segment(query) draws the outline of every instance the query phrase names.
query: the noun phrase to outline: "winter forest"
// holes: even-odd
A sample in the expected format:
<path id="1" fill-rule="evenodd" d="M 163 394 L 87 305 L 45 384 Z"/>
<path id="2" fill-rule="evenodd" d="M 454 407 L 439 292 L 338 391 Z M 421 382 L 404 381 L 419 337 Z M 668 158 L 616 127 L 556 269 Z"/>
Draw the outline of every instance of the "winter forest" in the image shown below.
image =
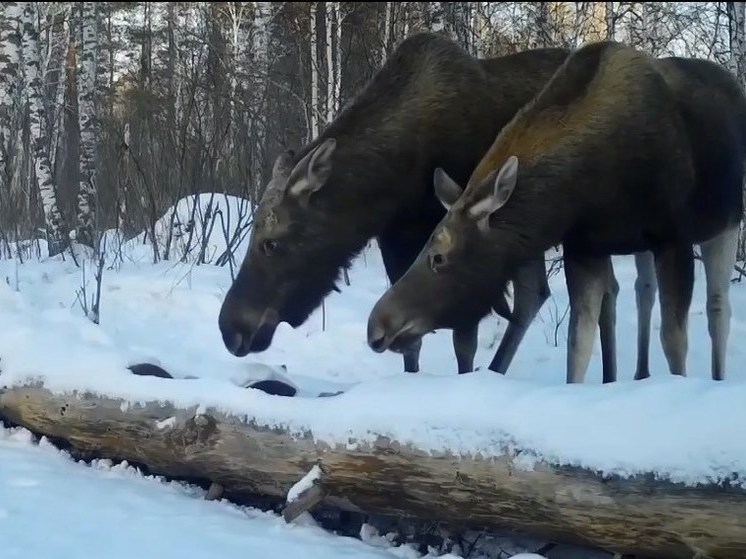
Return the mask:
<path id="1" fill-rule="evenodd" d="M 156 220 L 180 199 L 200 193 L 237 196 L 247 201 L 242 224 L 219 223 L 219 214 L 204 220 L 205 227 L 226 229 L 229 252 L 246 233 L 252 208 L 260 196 L 277 153 L 313 139 L 381 66 L 388 53 L 404 37 L 419 30 L 443 31 L 476 56 L 489 57 L 541 46 L 575 47 L 594 40 L 612 38 L 640 47 L 657 56 L 676 55 L 706 57 L 727 66 L 744 81 L 744 3 L 504 2 L 371 2 L 367 3 L 285 2 L 141 2 L 38 3 L 4 2 L 0 32 L 0 233 L 6 257 L 14 239 L 47 238 L 51 255 L 65 250 L 71 237 L 97 251 L 103 231 L 115 230 L 125 239 L 144 231 L 152 233 Z M 153 260 L 180 258 L 170 253 L 153 243 Z M 232 255 L 201 255 L 198 261 L 213 260 L 224 265 Z M 194 212 L 211 212 L 209 207 L 194 206 Z M 198 240 L 188 246 L 199 253 Z"/>

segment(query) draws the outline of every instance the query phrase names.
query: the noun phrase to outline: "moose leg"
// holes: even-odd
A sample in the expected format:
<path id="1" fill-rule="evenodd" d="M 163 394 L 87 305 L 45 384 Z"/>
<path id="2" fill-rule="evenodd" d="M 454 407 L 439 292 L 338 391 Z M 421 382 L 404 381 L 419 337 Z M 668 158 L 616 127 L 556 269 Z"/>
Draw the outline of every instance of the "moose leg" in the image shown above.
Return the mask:
<path id="1" fill-rule="evenodd" d="M 419 339 L 402 352 L 405 373 L 406 372 L 414 373 L 419 372 L 419 357 L 423 340 Z"/>
<path id="2" fill-rule="evenodd" d="M 711 240 L 700 244 L 706 279 L 707 298 L 706 307 L 709 334 L 711 338 L 711 351 L 712 359 L 711 372 L 713 380 L 724 380 L 727 344 L 730 331 L 731 309 L 729 297 L 730 279 L 735 262 L 738 243 L 738 226 L 727 230 Z"/>
<path id="3" fill-rule="evenodd" d="M 616 308 L 619 289 L 619 285 L 614 273 L 612 260 L 609 256 L 607 259 L 607 274 L 606 289 L 602 301 L 599 319 L 600 336 L 602 359 L 602 373 L 603 383 L 615 382 L 617 378 L 616 349 Z"/>
<path id="4" fill-rule="evenodd" d="M 635 287 L 637 310 L 637 365 L 634 380 L 641 380 L 649 377 L 649 353 L 652 310 L 654 305 L 657 288 L 657 284 L 655 268 L 655 260 L 652 252 L 635 253 L 635 263 L 637 271 L 637 278 L 635 282 Z"/>
<path id="5" fill-rule="evenodd" d="M 474 357 L 476 353 L 478 341 L 478 323 L 471 328 L 459 329 L 454 329 L 452 335 L 453 345 L 456 356 L 459 374 L 468 373 L 474 371 Z"/>
<path id="6" fill-rule="evenodd" d="M 692 244 L 670 247 L 655 255 L 655 262 L 660 292 L 661 318 L 661 327 L 660 338 L 671 374 L 686 376 L 686 356 L 688 348 L 687 332 L 688 326 L 688 313 L 692 300 L 694 276 L 694 260 Z"/>
<path id="7" fill-rule="evenodd" d="M 564 261 L 570 306 L 570 316 L 568 338 L 567 369 L 567 383 L 576 383 L 583 382 L 590 360 L 604 297 L 609 283 L 608 269 L 609 257 L 571 257 L 565 249 Z"/>
<path id="8" fill-rule="evenodd" d="M 531 261 L 519 269 L 513 279 L 514 302 L 511 321 L 509 321 L 502 339 L 488 368 L 498 373 L 505 374 L 529 326 L 550 294 L 546 273 L 545 263 L 543 257 Z"/>
<path id="9" fill-rule="evenodd" d="M 380 235 L 377 239 L 387 277 L 392 285 L 403 275 L 414 260 L 419 250 L 407 235 L 388 232 L 384 235 Z M 420 339 L 402 352 L 404 372 L 414 373 L 419 372 L 419 359 L 422 341 Z M 427 237 L 422 238 L 423 246 Z"/>

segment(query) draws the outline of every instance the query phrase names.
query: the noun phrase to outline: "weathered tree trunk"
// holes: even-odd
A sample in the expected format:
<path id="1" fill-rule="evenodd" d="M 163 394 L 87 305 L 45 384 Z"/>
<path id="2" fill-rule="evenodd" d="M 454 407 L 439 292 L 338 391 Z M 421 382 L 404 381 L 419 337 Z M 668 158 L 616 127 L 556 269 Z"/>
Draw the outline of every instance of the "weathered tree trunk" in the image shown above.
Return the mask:
<path id="1" fill-rule="evenodd" d="M 55 185 L 50 160 L 47 133 L 46 113 L 43 96 L 43 82 L 40 70 L 40 56 L 37 26 L 36 2 L 23 2 L 22 48 L 24 63 L 24 72 L 29 108 L 29 127 L 33 150 L 34 167 L 37 184 L 45 218 L 49 255 L 54 256 L 64 251 L 67 246 L 67 237 L 58 205 Z"/>
<path id="2" fill-rule="evenodd" d="M 434 453 L 379 436 L 373 445 L 329 445 L 316 441 L 309 429 L 300 437 L 282 429 L 259 426 L 251 417 L 241 419 L 195 406 L 185 409 L 155 402 L 128 406 L 121 400 L 84 393 L 65 395 L 54 393 L 37 384 L 0 391 L 0 416 L 35 433 L 66 442 L 77 457 L 106 457 L 145 465 L 151 473 L 220 484 L 229 498 L 263 497 L 284 500 L 290 488 L 316 464 L 322 470 L 321 487 L 325 504 L 344 510 L 438 522 L 453 530 L 512 528 L 554 541 L 596 546 L 615 552 L 670 559 L 746 557 L 746 489 L 715 486 L 686 487 L 655 479 L 652 475 L 628 479 L 607 479 L 580 468 L 536 464 L 532 470 L 521 469 L 509 455 L 491 458 Z"/>

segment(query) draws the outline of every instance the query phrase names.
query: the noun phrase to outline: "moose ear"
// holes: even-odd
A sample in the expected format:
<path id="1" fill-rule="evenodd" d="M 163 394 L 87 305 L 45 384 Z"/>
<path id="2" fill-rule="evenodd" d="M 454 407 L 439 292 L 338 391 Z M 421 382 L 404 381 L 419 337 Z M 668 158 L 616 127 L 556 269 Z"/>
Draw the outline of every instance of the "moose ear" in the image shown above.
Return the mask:
<path id="1" fill-rule="evenodd" d="M 464 190 L 441 168 L 439 167 L 434 170 L 433 180 L 435 193 L 437 197 L 446 210 L 449 210 L 452 205 L 456 202 Z"/>
<path id="2" fill-rule="evenodd" d="M 469 212 L 472 217 L 484 223 L 495 212 L 507 203 L 516 186 L 518 167 L 518 158 L 515 156 L 511 156 L 507 160 L 497 174 L 491 172 L 490 177 L 495 176 L 493 186 L 489 194 L 477 202 L 470 208 Z"/>
<path id="3" fill-rule="evenodd" d="M 291 176 L 296 177 L 290 187 L 290 193 L 295 196 L 299 196 L 303 194 L 308 195 L 315 193 L 325 184 L 331 174 L 332 168 L 332 161 L 331 159 L 336 147 L 336 139 L 330 138 L 320 144 L 305 156 L 296 166 Z"/>

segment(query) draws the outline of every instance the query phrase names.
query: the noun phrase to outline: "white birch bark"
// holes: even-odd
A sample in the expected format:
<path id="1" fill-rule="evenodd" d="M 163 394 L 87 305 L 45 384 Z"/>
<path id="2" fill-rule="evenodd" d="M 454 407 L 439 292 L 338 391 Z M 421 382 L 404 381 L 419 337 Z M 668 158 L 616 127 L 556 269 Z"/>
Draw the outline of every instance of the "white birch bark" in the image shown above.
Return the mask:
<path id="1" fill-rule="evenodd" d="M 310 2 L 310 59 L 311 87 L 310 134 L 309 140 L 315 139 L 319 133 L 318 93 L 318 78 L 317 33 L 316 22 L 317 18 L 318 2 Z"/>
<path id="2" fill-rule="evenodd" d="M 385 2 L 384 11 L 384 24 L 380 64 L 382 67 L 387 58 L 391 35 L 391 30 L 392 8 L 393 10 L 392 2 Z"/>
<path id="3" fill-rule="evenodd" d="M 335 68 L 334 108 L 334 115 L 338 114 L 340 109 L 342 74 L 342 64 L 341 60 L 342 50 L 342 23 L 341 2 L 333 2 L 333 6 L 335 17 L 336 25 Z"/>
<path id="4" fill-rule="evenodd" d="M 36 182 L 42 204 L 47 231 L 49 256 L 54 256 L 63 251 L 67 245 L 61 216 L 57 202 L 56 191 L 50 163 L 46 133 L 46 114 L 43 97 L 43 82 L 40 69 L 40 56 L 37 26 L 36 2 L 22 2 L 21 5 L 23 10 L 22 29 L 22 48 L 24 65 L 25 87 L 27 94 L 29 114 L 29 127 L 33 150 L 34 169 L 36 177 Z"/>
<path id="5" fill-rule="evenodd" d="M 19 76 L 18 67 L 20 59 L 20 28 L 23 10 L 22 6 L 16 2 L 6 2 L 4 11 L 0 16 L 0 199 L 9 192 L 12 173 L 11 167 L 12 154 L 11 143 L 12 125 L 12 115 L 15 109 L 14 97 L 17 92 L 17 88 Z"/>
<path id="6" fill-rule="evenodd" d="M 330 123 L 334 117 L 334 103 L 335 79 L 333 34 L 334 29 L 334 10 L 331 2 L 324 2 L 325 20 L 325 44 L 327 76 L 326 107 L 326 124 Z"/>
<path id="7" fill-rule="evenodd" d="M 97 120 L 96 108 L 98 43 L 97 30 L 98 8 L 95 2 L 83 2 L 81 17 L 81 41 L 78 59 L 78 116 L 80 132 L 80 148 L 78 206 L 78 227 L 77 242 L 92 247 L 94 246 L 94 212 L 96 192 L 95 172 L 96 158 Z"/>

